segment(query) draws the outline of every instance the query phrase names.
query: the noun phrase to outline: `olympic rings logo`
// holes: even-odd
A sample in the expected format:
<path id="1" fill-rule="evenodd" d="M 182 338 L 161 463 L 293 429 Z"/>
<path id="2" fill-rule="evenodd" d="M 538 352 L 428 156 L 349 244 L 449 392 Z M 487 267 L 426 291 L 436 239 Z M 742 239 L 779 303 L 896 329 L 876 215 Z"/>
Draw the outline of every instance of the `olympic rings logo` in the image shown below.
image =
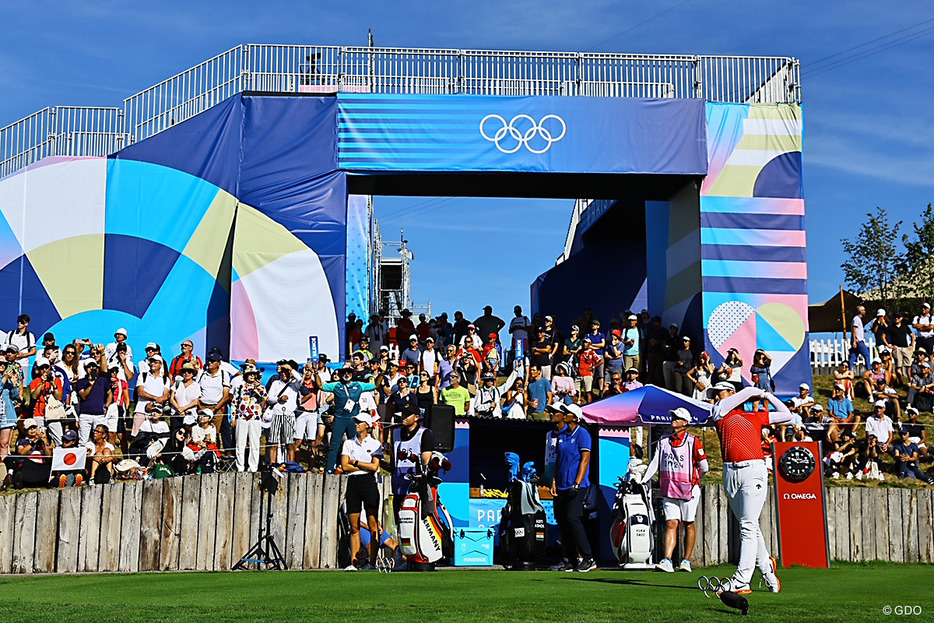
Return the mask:
<path id="1" fill-rule="evenodd" d="M 519 114 L 515 116 L 507 123 L 503 116 L 491 114 L 484 117 L 479 124 L 479 130 L 482 137 L 488 141 L 495 143 L 498 150 L 505 154 L 515 153 L 524 147 L 534 154 L 542 154 L 548 151 L 555 142 L 559 141 L 565 136 L 567 129 L 565 121 L 559 116 L 551 114 L 545 116 L 537 123 L 534 118 L 526 114 Z M 486 132 L 487 121 L 496 120 L 496 129 L 492 136 Z M 552 132 L 558 129 L 560 124 L 560 132 L 556 135 Z"/>
<path id="2" fill-rule="evenodd" d="M 716 594 L 718 594 L 722 591 L 730 591 L 732 587 L 732 578 L 721 578 L 714 576 L 709 577 L 705 576 L 698 577 L 697 587 L 703 591 L 706 597 L 712 597 L 707 591 L 712 591 Z"/>

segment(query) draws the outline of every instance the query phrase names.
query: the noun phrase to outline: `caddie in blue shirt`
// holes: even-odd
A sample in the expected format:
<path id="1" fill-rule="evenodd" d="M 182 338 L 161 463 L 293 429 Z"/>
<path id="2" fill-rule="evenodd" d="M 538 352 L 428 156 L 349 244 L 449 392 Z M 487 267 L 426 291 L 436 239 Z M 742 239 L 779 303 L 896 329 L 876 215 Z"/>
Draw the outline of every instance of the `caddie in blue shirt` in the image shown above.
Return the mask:
<path id="1" fill-rule="evenodd" d="M 590 485 L 589 476 L 589 466 L 592 444 L 591 436 L 587 430 L 580 426 L 581 408 L 574 404 L 568 405 L 562 404 L 558 406 L 565 412 L 566 426 L 557 439 L 557 457 L 555 469 L 555 477 L 552 487 L 555 515 L 561 534 L 561 538 L 565 558 L 569 561 L 567 571 L 587 572 L 596 568 L 591 549 L 583 523 L 584 499 Z M 582 559 L 578 562 L 578 551 Z"/>
<path id="2" fill-rule="evenodd" d="M 345 438 L 353 438 L 355 434 L 355 423 L 352 418 L 358 414 L 360 409 L 359 404 L 360 396 L 365 392 L 375 390 L 375 383 L 364 383 L 353 381 L 354 371 L 352 367 L 345 365 L 339 372 L 339 382 L 324 383 L 321 390 L 333 393 L 334 399 L 335 416 L 332 430 L 331 441 L 327 459 L 328 473 L 334 473 L 339 453 Z"/>

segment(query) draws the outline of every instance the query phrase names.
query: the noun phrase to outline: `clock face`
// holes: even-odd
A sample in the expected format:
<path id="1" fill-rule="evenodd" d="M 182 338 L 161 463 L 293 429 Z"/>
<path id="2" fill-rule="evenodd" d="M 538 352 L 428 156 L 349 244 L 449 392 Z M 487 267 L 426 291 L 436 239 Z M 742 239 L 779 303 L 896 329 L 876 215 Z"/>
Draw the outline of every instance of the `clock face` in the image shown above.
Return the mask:
<path id="1" fill-rule="evenodd" d="M 814 472 L 816 465 L 816 461 L 813 454 L 809 449 L 799 446 L 795 446 L 786 451 L 779 460 L 779 465 L 782 473 L 787 480 L 794 482 L 800 482 L 805 480 Z"/>

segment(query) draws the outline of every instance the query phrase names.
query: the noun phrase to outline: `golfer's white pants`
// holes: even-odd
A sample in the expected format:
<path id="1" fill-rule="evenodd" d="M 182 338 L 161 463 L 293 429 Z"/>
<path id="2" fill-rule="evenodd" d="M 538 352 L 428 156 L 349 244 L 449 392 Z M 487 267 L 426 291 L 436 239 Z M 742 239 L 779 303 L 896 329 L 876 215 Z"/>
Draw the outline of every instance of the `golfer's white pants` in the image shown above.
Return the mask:
<path id="1" fill-rule="evenodd" d="M 769 556 L 759 523 L 759 517 L 768 493 L 768 472 L 763 460 L 754 460 L 735 463 L 725 463 L 723 477 L 724 487 L 732 513 L 739 521 L 741 541 L 738 567 L 733 577 L 734 586 L 749 585 L 756 565 L 764 574 L 771 571 Z"/>
<path id="2" fill-rule="evenodd" d="M 249 444 L 249 472 L 258 472 L 260 449 L 260 439 L 262 428 L 262 421 L 258 418 L 248 420 L 238 419 L 235 427 L 236 463 L 237 472 L 241 472 L 245 471 L 245 458 L 247 444 Z"/>
<path id="3" fill-rule="evenodd" d="M 81 414 L 79 418 L 79 446 L 83 446 L 86 445 L 91 435 L 91 431 L 99 424 L 107 425 L 107 419 L 106 415 L 101 415 Z M 108 431 L 112 432 L 116 431 Z"/>

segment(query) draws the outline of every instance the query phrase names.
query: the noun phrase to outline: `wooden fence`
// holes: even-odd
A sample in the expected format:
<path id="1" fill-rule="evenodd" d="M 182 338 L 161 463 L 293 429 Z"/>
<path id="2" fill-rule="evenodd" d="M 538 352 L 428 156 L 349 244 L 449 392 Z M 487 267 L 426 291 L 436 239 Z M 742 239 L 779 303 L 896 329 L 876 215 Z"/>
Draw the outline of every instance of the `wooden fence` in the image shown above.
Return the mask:
<path id="1" fill-rule="evenodd" d="M 226 473 L 23 493 L 0 496 L 0 573 L 130 572 L 164 570 L 229 570 L 257 539 L 260 517 L 259 477 L 255 474 Z M 289 569 L 337 568 L 337 520 L 339 503 L 343 499 L 347 477 L 311 474 L 283 474 L 277 494 L 272 497 L 272 532 Z M 388 493 L 388 482 L 383 484 L 383 493 Z"/>
<path id="2" fill-rule="evenodd" d="M 258 538 L 260 493 L 258 475 L 227 473 L 14 494 L 0 496 L 0 573 L 43 573 L 229 570 Z M 876 559 L 899 562 L 934 562 L 934 489 L 832 488 L 828 489 L 828 532 L 832 559 L 860 561 Z M 337 568 L 337 508 L 344 495 L 347 477 L 311 474 L 285 474 L 272 501 L 272 531 L 290 569 Z M 736 561 L 738 554 L 738 526 L 731 517 L 722 485 L 704 486 L 697 517 L 697 542 L 692 562 L 700 566 Z M 777 554 L 778 544 L 772 493 L 760 520 L 770 551 Z M 388 482 L 383 482 L 383 499 L 388 499 Z"/>
<path id="3" fill-rule="evenodd" d="M 865 487 L 833 487 L 825 489 L 827 514 L 828 543 L 831 560 L 854 561 L 878 560 L 907 563 L 934 562 L 934 489 L 869 488 Z M 691 563 L 702 566 L 738 561 L 739 545 L 739 524 L 731 515 L 722 485 L 705 485 L 696 518 L 697 539 Z M 770 487 L 770 492 L 760 518 L 760 525 L 770 553 L 777 558 L 779 550 L 774 489 Z M 794 534 L 785 534 L 784 538 L 794 538 Z"/>

